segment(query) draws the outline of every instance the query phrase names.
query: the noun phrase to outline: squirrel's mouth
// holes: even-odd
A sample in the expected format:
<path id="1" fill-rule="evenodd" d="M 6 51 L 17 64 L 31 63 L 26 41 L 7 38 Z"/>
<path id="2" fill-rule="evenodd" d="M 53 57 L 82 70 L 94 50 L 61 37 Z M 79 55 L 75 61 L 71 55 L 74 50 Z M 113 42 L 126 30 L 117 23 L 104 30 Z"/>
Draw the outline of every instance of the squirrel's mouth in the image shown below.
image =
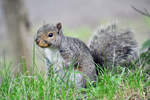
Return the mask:
<path id="1" fill-rule="evenodd" d="M 46 48 L 50 46 L 51 45 L 46 42 L 47 41 L 40 40 L 35 40 L 37 45 L 42 48 Z"/>

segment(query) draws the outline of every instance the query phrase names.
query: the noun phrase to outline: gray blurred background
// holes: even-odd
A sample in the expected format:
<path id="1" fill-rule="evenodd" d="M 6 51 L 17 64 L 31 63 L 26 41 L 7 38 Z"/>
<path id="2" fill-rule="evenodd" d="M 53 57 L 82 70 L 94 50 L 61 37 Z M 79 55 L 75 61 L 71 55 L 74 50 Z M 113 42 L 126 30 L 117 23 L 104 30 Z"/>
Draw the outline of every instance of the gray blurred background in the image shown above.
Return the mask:
<path id="1" fill-rule="evenodd" d="M 149 12 L 150 10 L 150 0 L 24 0 L 25 5 L 30 23 L 30 31 L 27 35 L 28 40 L 27 43 L 29 48 L 32 49 L 33 40 L 37 30 L 40 26 L 46 23 L 53 23 L 62 22 L 65 29 L 69 29 L 70 30 L 66 32 L 68 32 L 72 30 L 77 30 L 81 27 L 85 27 L 89 29 L 90 31 L 89 30 L 87 34 L 91 34 L 100 24 L 108 24 L 112 22 L 117 20 L 121 26 L 126 28 L 130 28 L 135 31 L 135 37 L 139 43 L 140 45 L 146 40 L 150 37 L 150 24 L 147 20 L 147 18 L 138 13 L 130 7 L 133 5 L 137 8 L 143 10 L 145 7 Z M 10 39 L 7 37 L 11 37 L 11 35 L 6 35 L 7 29 L 6 30 L 5 18 L 2 7 L 2 0 L 0 0 L 0 54 L 4 54 L 3 53 L 4 50 L 8 56 L 10 51 L 8 48 L 10 44 L 8 41 Z M 87 39 L 91 36 L 89 35 L 88 37 L 84 37 Z M 78 34 L 78 31 L 77 33 L 74 34 Z M 87 40 L 82 39 L 85 41 Z"/>

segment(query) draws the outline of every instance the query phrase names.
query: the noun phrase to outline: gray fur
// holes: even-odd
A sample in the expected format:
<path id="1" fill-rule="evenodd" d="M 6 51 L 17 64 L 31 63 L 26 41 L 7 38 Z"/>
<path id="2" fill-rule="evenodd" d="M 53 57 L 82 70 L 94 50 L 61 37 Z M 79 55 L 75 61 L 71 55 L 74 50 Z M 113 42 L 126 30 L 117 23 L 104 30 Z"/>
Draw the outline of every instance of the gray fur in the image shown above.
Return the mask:
<path id="1" fill-rule="evenodd" d="M 92 81 L 96 80 L 95 73 L 95 66 L 93 60 L 93 59 L 88 48 L 81 40 L 74 38 L 69 37 L 65 37 L 62 41 L 61 44 L 62 42 L 60 49 L 61 50 L 64 52 L 61 52 L 61 55 L 63 56 L 67 56 L 70 58 L 65 60 L 67 61 L 68 60 L 73 60 L 71 61 L 75 60 L 75 64 L 78 64 L 79 67 L 83 67 L 82 68 L 83 73 L 89 77 Z"/>
<path id="2" fill-rule="evenodd" d="M 95 62 L 98 64 L 106 66 L 110 68 L 111 68 L 117 65 L 121 65 L 125 63 L 125 62 L 128 63 L 131 61 L 136 59 L 137 57 L 137 43 L 134 39 L 133 32 L 128 29 L 118 29 L 117 25 L 115 24 L 111 24 L 113 25 L 110 25 L 105 28 L 98 28 L 98 29 L 93 35 L 89 43 L 89 46 L 90 50 Z"/>

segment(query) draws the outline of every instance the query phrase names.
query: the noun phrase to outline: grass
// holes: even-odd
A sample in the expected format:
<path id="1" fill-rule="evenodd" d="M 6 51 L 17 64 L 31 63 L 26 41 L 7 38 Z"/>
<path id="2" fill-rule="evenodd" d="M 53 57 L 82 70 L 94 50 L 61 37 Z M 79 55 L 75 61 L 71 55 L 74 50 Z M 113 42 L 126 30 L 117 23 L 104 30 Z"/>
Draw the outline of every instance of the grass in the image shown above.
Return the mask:
<path id="1" fill-rule="evenodd" d="M 56 77 L 54 77 L 52 72 L 49 73 L 52 74 L 48 77 L 45 77 L 45 73 L 42 71 L 37 70 L 36 66 L 37 67 L 35 58 L 33 58 L 34 62 L 34 66 L 35 68 L 31 70 L 31 71 L 29 76 L 26 71 L 24 71 L 20 73 L 15 75 L 15 77 L 11 76 L 13 71 L 11 69 L 12 63 L 1 59 L 0 64 L 1 68 L 0 70 L 0 74 L 1 78 L 3 78 L 1 83 L 0 90 L 0 96 L 1 100 L 36 100 L 75 100 L 80 98 L 88 100 L 131 100 L 132 97 L 140 98 L 140 100 L 148 100 L 148 96 L 150 95 L 150 85 L 150 81 L 145 81 L 145 77 L 141 67 L 137 67 L 134 71 L 121 67 L 118 66 L 119 70 L 121 70 L 121 73 L 114 73 L 107 70 L 104 70 L 98 77 L 97 85 L 96 86 L 88 85 L 87 88 L 83 89 L 76 89 L 72 84 L 72 87 L 69 87 L 68 83 L 63 82 L 63 81 L 59 83 Z M 26 67 L 26 65 L 23 61 L 23 67 Z"/>

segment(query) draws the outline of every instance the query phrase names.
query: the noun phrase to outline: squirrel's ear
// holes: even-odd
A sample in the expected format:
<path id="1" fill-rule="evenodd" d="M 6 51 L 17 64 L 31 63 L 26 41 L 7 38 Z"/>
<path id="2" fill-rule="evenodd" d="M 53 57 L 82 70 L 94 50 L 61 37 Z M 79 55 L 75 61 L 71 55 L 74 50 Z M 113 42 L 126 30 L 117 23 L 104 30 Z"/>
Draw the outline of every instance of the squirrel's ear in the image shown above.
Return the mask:
<path id="1" fill-rule="evenodd" d="M 60 29 L 61 31 L 62 25 L 62 24 L 60 22 L 56 24 L 56 26 L 59 32 Z"/>

